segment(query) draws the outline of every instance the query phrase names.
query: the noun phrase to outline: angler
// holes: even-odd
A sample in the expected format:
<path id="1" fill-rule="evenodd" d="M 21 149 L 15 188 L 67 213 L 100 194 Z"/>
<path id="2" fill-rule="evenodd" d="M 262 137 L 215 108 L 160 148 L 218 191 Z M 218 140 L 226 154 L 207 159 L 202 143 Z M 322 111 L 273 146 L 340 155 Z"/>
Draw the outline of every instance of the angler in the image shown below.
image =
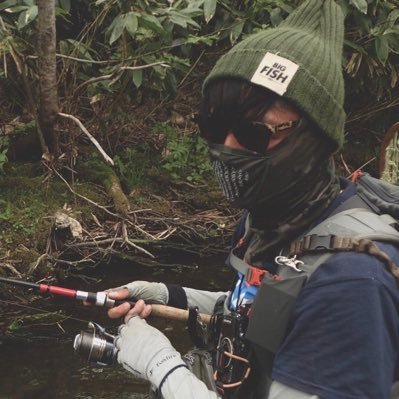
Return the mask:
<path id="1" fill-rule="evenodd" d="M 109 310 L 110 317 L 126 316 L 115 340 L 118 362 L 132 374 L 149 381 L 155 394 L 166 399 L 213 399 L 217 398 L 280 399 L 390 399 L 392 386 L 399 379 L 399 277 L 398 188 L 362 177 L 357 185 L 336 176 L 333 155 L 344 142 L 344 83 L 342 69 L 344 18 L 340 6 L 333 0 L 306 0 L 276 28 L 268 28 L 246 38 L 221 57 L 204 82 L 199 118 L 201 134 L 208 142 L 216 176 L 228 200 L 233 205 L 246 211 L 233 239 L 233 249 L 228 259 L 236 274 L 230 293 L 209 292 L 160 283 L 134 282 L 108 294 L 113 299 L 120 300 L 133 296 L 140 300 L 132 309 L 126 303 Z M 152 309 L 142 301 L 152 301 L 182 308 L 197 306 L 202 313 L 215 314 L 208 339 L 197 334 L 196 344 L 201 348 L 184 359 L 160 331 L 148 325 L 144 319 Z M 266 71 L 274 65 L 284 65 L 284 79 L 273 79 Z"/>

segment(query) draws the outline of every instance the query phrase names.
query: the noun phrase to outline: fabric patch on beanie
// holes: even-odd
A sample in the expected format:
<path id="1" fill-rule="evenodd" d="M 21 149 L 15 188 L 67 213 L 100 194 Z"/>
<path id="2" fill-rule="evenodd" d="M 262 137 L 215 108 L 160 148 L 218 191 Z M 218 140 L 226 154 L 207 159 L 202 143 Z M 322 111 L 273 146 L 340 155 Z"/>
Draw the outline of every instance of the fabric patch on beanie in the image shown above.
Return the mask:
<path id="1" fill-rule="evenodd" d="M 268 52 L 263 58 L 251 79 L 251 82 L 255 84 L 260 85 L 282 96 L 286 91 L 292 79 L 295 75 L 299 67 L 300 66 L 291 61 L 278 55 Z"/>

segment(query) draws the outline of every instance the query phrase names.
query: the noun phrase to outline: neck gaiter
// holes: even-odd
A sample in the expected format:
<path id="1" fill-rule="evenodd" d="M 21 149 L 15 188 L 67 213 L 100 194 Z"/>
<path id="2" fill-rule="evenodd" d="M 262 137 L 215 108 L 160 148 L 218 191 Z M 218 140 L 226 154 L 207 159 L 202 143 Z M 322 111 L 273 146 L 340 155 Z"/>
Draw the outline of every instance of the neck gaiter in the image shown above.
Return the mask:
<path id="1" fill-rule="evenodd" d="M 249 249 L 249 257 L 254 261 L 253 257 L 258 258 L 259 252 L 264 253 L 294 238 L 315 221 L 339 193 L 339 185 L 338 180 L 334 173 L 334 168 L 330 150 L 321 135 L 314 132 L 306 124 L 300 126 L 274 148 L 262 154 L 242 149 L 234 149 L 218 144 L 210 144 L 210 152 L 216 176 L 227 199 L 233 206 L 250 210 L 251 228 L 254 236 Z"/>

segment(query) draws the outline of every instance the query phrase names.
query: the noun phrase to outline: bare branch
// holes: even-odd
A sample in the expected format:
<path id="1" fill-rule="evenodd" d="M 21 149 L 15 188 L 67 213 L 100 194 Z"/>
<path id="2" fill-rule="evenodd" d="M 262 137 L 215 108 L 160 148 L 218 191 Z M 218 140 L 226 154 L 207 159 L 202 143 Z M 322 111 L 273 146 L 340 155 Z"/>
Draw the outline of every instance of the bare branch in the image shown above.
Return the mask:
<path id="1" fill-rule="evenodd" d="M 170 67 L 169 65 L 163 62 L 156 62 L 154 63 L 132 67 L 126 66 L 122 66 L 116 69 L 113 73 L 96 77 L 89 79 L 81 84 L 77 87 L 76 92 L 80 90 L 83 87 L 90 84 L 100 81 L 105 80 L 109 80 L 115 77 L 119 73 L 122 71 L 127 70 L 135 71 L 136 70 L 140 70 L 152 67 L 158 65 L 165 67 Z"/>
<path id="2" fill-rule="evenodd" d="M 104 158 L 106 162 L 107 162 L 113 166 L 114 166 L 114 162 L 111 157 L 108 156 L 96 139 L 92 136 L 79 119 L 72 115 L 63 113 L 58 113 L 58 115 L 69 119 L 73 120 L 88 137 L 99 151 Z"/>
<path id="3" fill-rule="evenodd" d="M 75 57 L 57 53 L 56 55 L 58 58 L 62 58 L 69 59 L 74 61 L 83 63 L 100 64 L 109 64 L 121 62 L 118 60 L 110 60 L 100 61 L 94 60 L 82 59 Z"/>
<path id="4" fill-rule="evenodd" d="M 86 197 L 82 195 L 75 192 L 65 179 L 63 178 L 61 174 L 60 174 L 53 168 L 54 173 L 56 173 L 59 178 L 65 183 L 70 191 L 75 195 L 87 201 L 93 205 L 101 209 L 105 212 L 114 217 L 119 218 L 120 218 L 120 216 L 111 212 L 106 208 L 100 205 Z"/>

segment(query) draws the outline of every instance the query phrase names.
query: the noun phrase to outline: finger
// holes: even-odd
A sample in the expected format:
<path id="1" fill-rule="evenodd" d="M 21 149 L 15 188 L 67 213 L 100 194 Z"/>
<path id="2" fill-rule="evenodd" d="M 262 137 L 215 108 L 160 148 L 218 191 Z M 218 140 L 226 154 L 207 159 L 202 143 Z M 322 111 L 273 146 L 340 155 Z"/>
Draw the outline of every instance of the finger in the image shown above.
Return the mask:
<path id="1" fill-rule="evenodd" d="M 144 319 L 150 316 L 150 315 L 152 311 L 152 306 L 148 304 L 146 304 L 143 310 L 139 315 L 140 318 Z"/>
<path id="2" fill-rule="evenodd" d="M 128 313 L 131 308 L 131 304 L 127 302 L 125 302 L 120 305 L 116 307 L 109 309 L 107 313 L 109 317 L 113 319 L 115 318 L 119 318 L 124 316 Z"/>
<path id="3" fill-rule="evenodd" d="M 130 297 L 129 292 L 130 291 L 126 288 L 123 288 L 115 291 L 111 291 L 107 293 L 108 297 L 112 299 L 118 300 L 125 299 Z"/>
<path id="4" fill-rule="evenodd" d="M 140 315 L 145 309 L 147 305 L 145 303 L 143 300 L 138 300 L 135 305 L 129 310 L 125 316 L 125 322 L 127 322 L 131 317 Z"/>

